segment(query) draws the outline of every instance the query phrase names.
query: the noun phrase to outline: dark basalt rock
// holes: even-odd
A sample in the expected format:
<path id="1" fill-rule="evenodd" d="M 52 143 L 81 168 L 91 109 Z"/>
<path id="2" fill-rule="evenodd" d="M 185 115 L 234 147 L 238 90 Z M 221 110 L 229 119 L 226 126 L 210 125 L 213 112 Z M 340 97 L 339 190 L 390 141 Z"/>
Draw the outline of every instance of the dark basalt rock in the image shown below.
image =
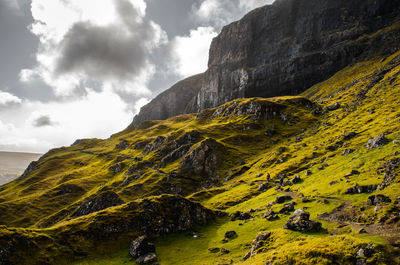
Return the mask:
<path id="1" fill-rule="evenodd" d="M 38 170 L 39 168 L 39 163 L 38 161 L 34 161 L 32 162 L 31 162 L 23 173 L 19 178 L 19 179 L 23 179 L 27 177 L 28 175 L 34 171 Z"/>
<path id="2" fill-rule="evenodd" d="M 305 232 L 312 231 L 316 231 L 321 230 L 322 226 L 320 222 L 314 221 L 309 220 L 310 214 L 300 209 L 297 209 L 293 214 L 288 220 L 288 221 L 284 227 L 284 228 L 296 231 Z"/>
<path id="3" fill-rule="evenodd" d="M 391 199 L 388 197 L 384 195 L 378 194 L 380 195 L 373 195 L 368 198 L 366 203 L 368 204 L 366 205 L 378 205 L 382 203 L 391 202 Z"/>
<path id="4" fill-rule="evenodd" d="M 242 212 L 238 211 L 234 213 L 231 217 L 231 221 L 240 220 L 247 220 L 252 218 L 251 214 L 248 212 Z"/>
<path id="5" fill-rule="evenodd" d="M 346 190 L 345 194 L 356 194 L 367 193 L 371 193 L 377 190 L 378 186 L 376 185 L 372 185 L 362 186 L 356 185 L 356 186 L 349 188 Z"/>
<path id="6" fill-rule="evenodd" d="M 183 159 L 181 163 L 181 173 L 193 174 L 198 175 L 210 177 L 214 177 L 217 173 L 218 167 L 222 158 L 222 153 L 225 149 L 224 145 L 219 143 L 213 139 L 205 139 L 199 146 L 188 153 Z"/>
<path id="7" fill-rule="evenodd" d="M 400 5 L 399 1 L 385 0 L 374 1 L 370 0 L 280 0 L 271 5 L 265 6 L 252 11 L 242 19 L 223 28 L 222 32 L 213 41 L 210 49 L 208 69 L 205 75 L 203 86 L 197 96 L 198 110 L 218 106 L 235 98 L 252 97 L 271 97 L 283 95 L 297 95 L 315 84 L 327 79 L 338 71 L 351 64 L 377 54 L 391 54 L 400 48 L 398 44 L 400 33 L 396 30 L 390 30 L 384 33 L 377 34 L 370 38 L 361 37 L 374 33 L 398 20 Z"/>
<path id="8" fill-rule="evenodd" d="M 116 193 L 111 191 L 109 191 L 102 193 L 86 201 L 81 205 L 79 207 L 71 216 L 74 217 L 78 217 L 90 214 L 99 211 L 103 210 L 107 208 L 123 204 L 124 202 Z"/>
<path id="9" fill-rule="evenodd" d="M 147 120 L 161 120 L 186 113 L 192 113 L 196 112 L 196 103 L 194 100 L 202 85 L 203 79 L 203 74 L 199 74 L 188 78 L 179 82 L 155 98 L 148 104 L 141 108 L 140 113 L 136 115 L 132 123 L 129 127 L 132 127 L 141 123 Z"/>
<path id="10" fill-rule="evenodd" d="M 136 259 L 136 263 L 139 264 L 152 264 L 158 260 L 158 259 L 155 253 L 149 253 L 147 254 L 142 256 Z"/>
<path id="11" fill-rule="evenodd" d="M 154 253 L 155 252 L 155 248 L 154 244 L 150 243 L 149 239 L 145 236 L 141 236 L 133 240 L 131 243 L 129 251 L 130 256 L 131 256 L 136 259 L 146 256 L 150 253 Z M 144 263 L 138 263 L 141 264 L 146 264 Z"/>
<path id="12" fill-rule="evenodd" d="M 294 207 L 296 203 L 294 202 L 289 202 L 291 203 L 284 204 L 283 208 L 279 211 L 279 213 L 283 213 L 288 214 L 291 212 L 293 212 L 295 208 Z"/>
<path id="13" fill-rule="evenodd" d="M 151 144 L 146 145 L 143 151 L 144 155 L 145 154 L 149 153 L 157 149 L 163 144 L 165 143 L 166 138 L 162 136 L 158 136 Z"/>
<path id="14" fill-rule="evenodd" d="M 274 211 L 269 211 L 267 212 L 263 215 L 263 218 L 267 219 L 268 221 L 272 221 L 280 218 L 279 217 Z"/>
<path id="15" fill-rule="evenodd" d="M 292 200 L 292 197 L 291 196 L 283 195 L 285 196 L 280 196 L 276 198 L 275 202 L 279 204 L 281 204 L 287 201 Z"/>
<path id="16" fill-rule="evenodd" d="M 226 231 L 224 238 L 227 239 L 232 239 L 237 237 L 238 236 L 236 232 L 234 231 L 228 231 L 227 233 Z"/>

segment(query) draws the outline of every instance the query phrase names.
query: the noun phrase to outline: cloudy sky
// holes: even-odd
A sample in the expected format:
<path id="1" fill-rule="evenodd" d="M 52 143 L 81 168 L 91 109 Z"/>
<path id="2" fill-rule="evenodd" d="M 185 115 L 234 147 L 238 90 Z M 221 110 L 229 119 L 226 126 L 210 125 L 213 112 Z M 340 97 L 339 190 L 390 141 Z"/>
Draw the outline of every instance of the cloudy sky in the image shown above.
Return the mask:
<path id="1" fill-rule="evenodd" d="M 43 152 L 58 146 L 70 145 L 77 138 L 105 138 L 127 127 L 141 106 L 182 78 L 205 71 L 208 59 L 208 51 L 212 38 L 218 34 L 223 26 L 240 18 L 250 10 L 266 4 L 271 4 L 272 0 L 55 0 L 0 0 L 0 150 L 12 151 Z"/>

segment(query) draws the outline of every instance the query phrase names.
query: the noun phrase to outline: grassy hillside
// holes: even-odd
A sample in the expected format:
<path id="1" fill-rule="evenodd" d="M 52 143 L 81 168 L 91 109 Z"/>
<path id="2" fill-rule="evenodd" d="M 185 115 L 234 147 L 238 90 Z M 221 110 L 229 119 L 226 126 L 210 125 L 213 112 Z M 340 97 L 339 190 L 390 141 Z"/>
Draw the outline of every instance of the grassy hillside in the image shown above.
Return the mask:
<path id="1" fill-rule="evenodd" d="M 39 154 L 26 153 L 4 152 L 0 151 L 0 186 L 14 179 L 22 174 L 31 161 L 37 160 L 41 155 Z"/>
<path id="2" fill-rule="evenodd" d="M 400 188 L 398 176 L 400 165 L 400 52 L 389 57 L 374 59 L 348 67 L 328 80 L 313 87 L 298 97 L 238 99 L 217 108 L 160 121 L 149 121 L 123 131 L 106 140 L 93 139 L 77 141 L 73 146 L 52 150 L 38 161 L 26 176 L 0 187 L 0 243 L 6 246 L 0 259 L 15 264 L 23 257 L 24 264 L 135 264 L 128 254 L 130 240 L 142 233 L 154 238 L 159 264 L 395 264 L 400 242 L 399 216 Z M 280 212 L 284 204 L 273 202 L 282 195 L 290 196 L 295 209 L 304 209 L 311 214 L 310 219 L 321 222 L 323 230 L 311 232 L 299 232 L 283 228 L 294 210 Z M 209 217 L 191 221 L 190 225 L 174 227 L 169 220 L 185 220 L 193 208 Z M 391 199 L 378 205 L 366 202 L 369 196 L 382 194 Z M 278 214 L 269 221 L 262 216 L 271 210 Z M 226 231 L 235 231 L 238 236 L 224 240 Z M 249 214 L 248 218 L 232 218 L 237 212 Z M 258 240 L 254 240 L 260 232 L 271 232 Z M 368 141 L 380 134 L 380 141 Z M 250 252 L 252 256 L 244 261 L 243 257 Z"/>

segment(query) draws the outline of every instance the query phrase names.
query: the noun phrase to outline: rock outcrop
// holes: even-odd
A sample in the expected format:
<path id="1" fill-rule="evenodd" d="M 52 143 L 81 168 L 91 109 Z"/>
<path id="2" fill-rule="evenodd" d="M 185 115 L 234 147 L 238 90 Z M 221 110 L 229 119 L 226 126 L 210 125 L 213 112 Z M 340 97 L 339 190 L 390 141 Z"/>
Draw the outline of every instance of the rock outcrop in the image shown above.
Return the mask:
<path id="1" fill-rule="evenodd" d="M 344 67 L 372 55 L 393 53 L 400 48 L 398 44 L 400 34 L 398 30 L 391 30 L 374 35 L 371 35 L 399 20 L 400 2 L 389 0 L 351 0 L 279 0 L 274 3 L 252 11 L 242 19 L 223 28 L 222 32 L 213 40 L 210 50 L 208 68 L 204 78 L 204 82 L 197 98 L 198 110 L 217 106 L 236 98 L 251 97 L 268 97 L 299 94 L 315 84 L 325 80 Z"/>
<path id="2" fill-rule="evenodd" d="M 86 215 L 111 207 L 119 205 L 124 203 L 116 193 L 111 191 L 109 191 L 100 194 L 94 197 L 87 200 L 83 203 L 80 206 L 72 215 L 74 217 L 78 217 Z"/>
<path id="3" fill-rule="evenodd" d="M 311 231 L 316 231 L 320 230 L 322 226 L 320 222 L 314 221 L 309 220 L 310 216 L 311 215 L 307 212 L 303 211 L 302 209 L 297 209 L 289 219 L 284 227 L 284 228 L 296 231 L 306 232 Z"/>
<path id="4" fill-rule="evenodd" d="M 130 127 L 139 124 L 144 121 L 149 120 L 163 120 L 180 114 L 196 112 L 196 103 L 194 100 L 202 85 L 203 78 L 203 74 L 199 74 L 183 80 L 179 82 L 155 98 L 148 104 L 141 108 L 140 113 L 134 117 L 134 119 Z"/>

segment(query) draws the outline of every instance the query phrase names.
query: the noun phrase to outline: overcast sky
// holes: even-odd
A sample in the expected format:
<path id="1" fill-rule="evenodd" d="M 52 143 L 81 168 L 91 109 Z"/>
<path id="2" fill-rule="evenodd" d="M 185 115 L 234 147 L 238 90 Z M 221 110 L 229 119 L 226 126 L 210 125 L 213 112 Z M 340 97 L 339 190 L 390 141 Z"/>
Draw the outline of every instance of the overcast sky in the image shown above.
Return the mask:
<path id="1" fill-rule="evenodd" d="M 84 138 L 105 138 L 127 127 L 134 116 L 144 104 L 181 79 L 205 71 L 208 59 L 208 51 L 212 38 L 216 36 L 224 25 L 239 19 L 250 10 L 270 3 L 274 0 L 52 0 L 0 0 L 0 150 L 13 151 L 44 152 L 55 147 L 69 145 L 77 139 Z"/>

